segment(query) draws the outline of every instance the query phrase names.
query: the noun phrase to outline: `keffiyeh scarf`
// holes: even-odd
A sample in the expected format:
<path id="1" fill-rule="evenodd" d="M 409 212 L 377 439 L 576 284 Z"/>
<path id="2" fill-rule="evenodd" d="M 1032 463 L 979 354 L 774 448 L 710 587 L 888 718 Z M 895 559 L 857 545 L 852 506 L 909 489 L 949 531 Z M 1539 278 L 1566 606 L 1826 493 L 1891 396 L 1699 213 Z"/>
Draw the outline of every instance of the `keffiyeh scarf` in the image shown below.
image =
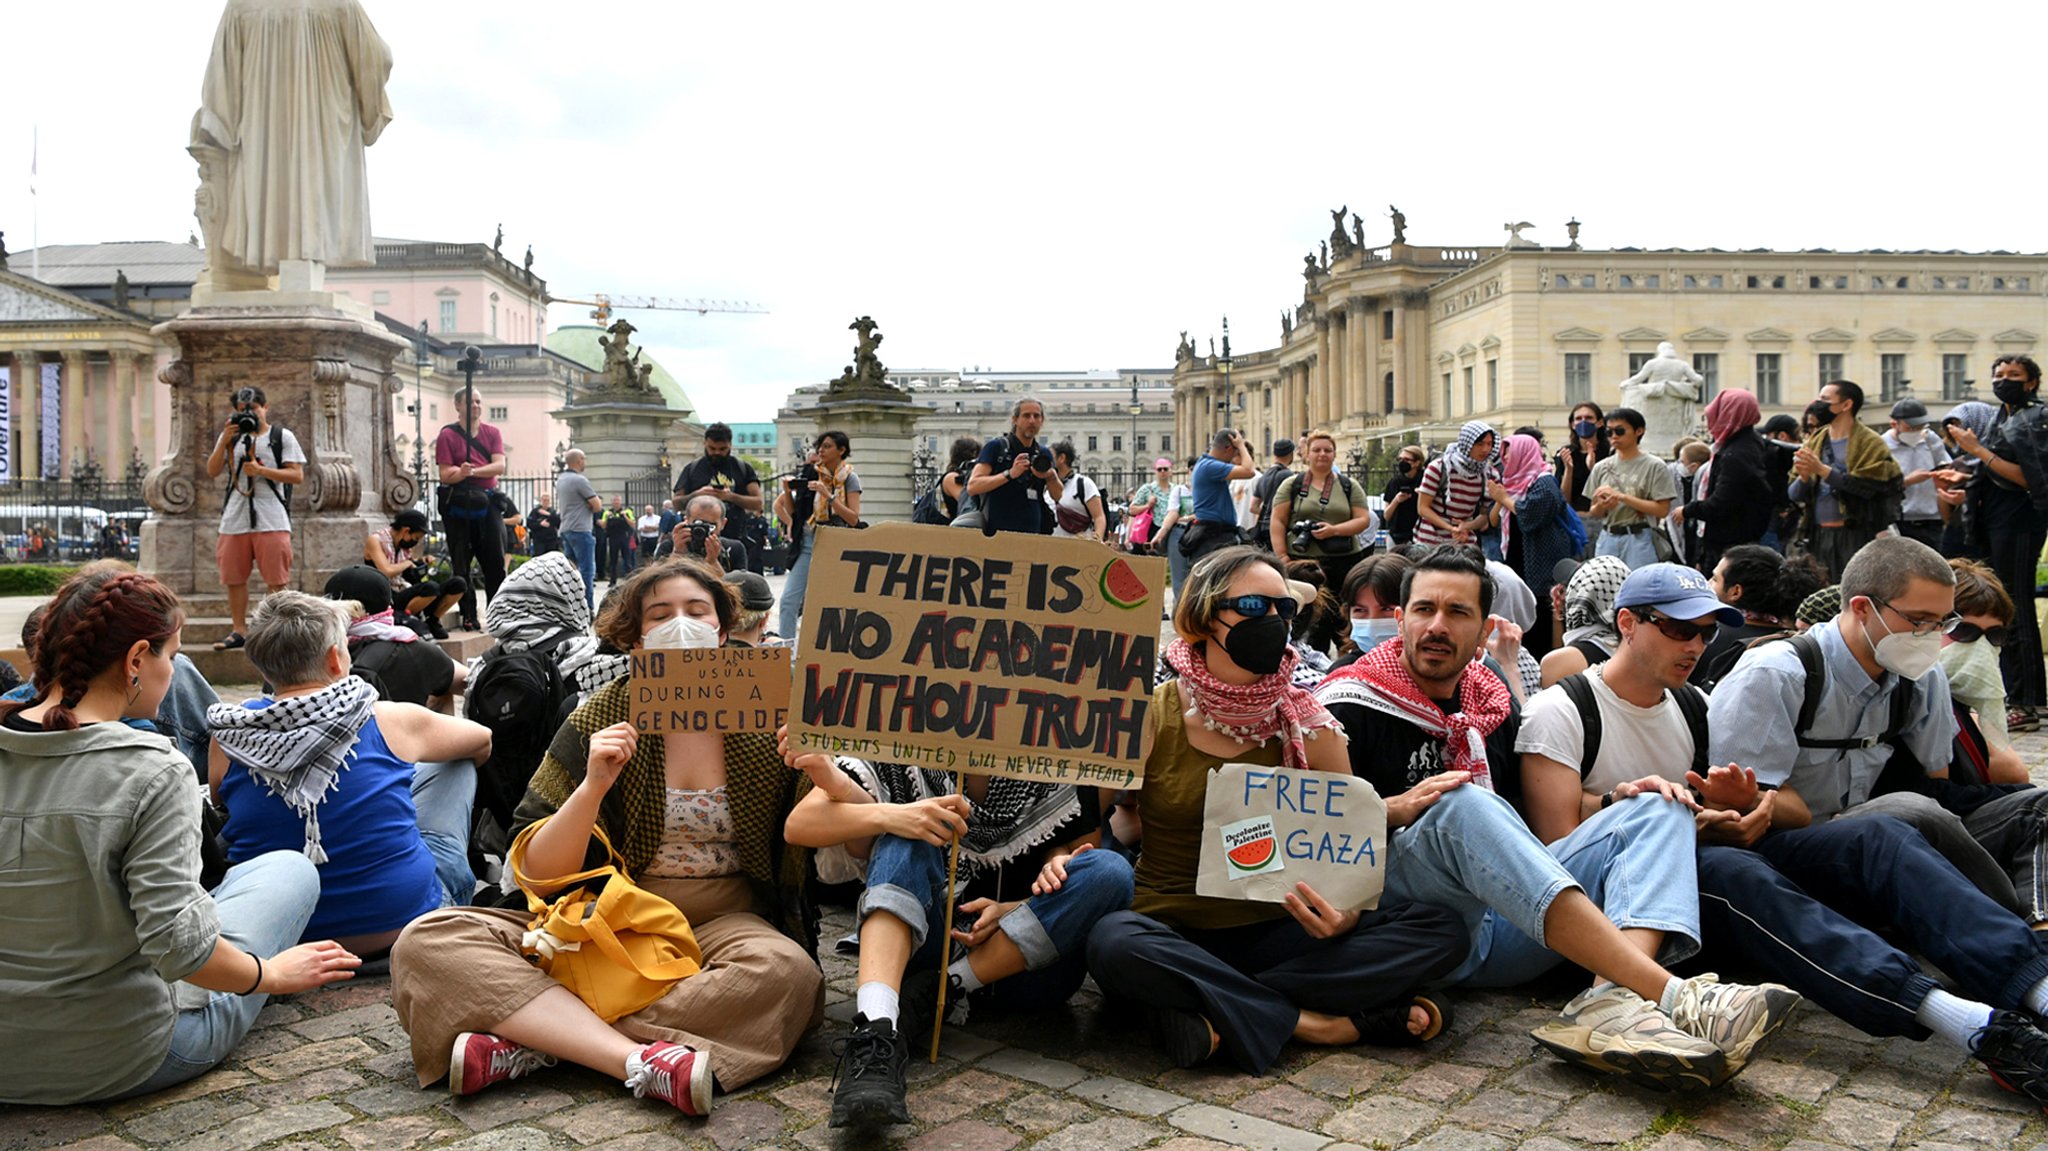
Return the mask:
<path id="1" fill-rule="evenodd" d="M 1463 425 L 1454 444 L 1446 448 L 1442 457 L 1446 466 L 1466 475 L 1480 475 L 1489 458 L 1473 459 L 1469 452 L 1481 437 L 1494 434 L 1494 428 L 1484 420 L 1474 420 Z M 1495 444 L 1499 442 L 1496 435 Z"/>
<path id="2" fill-rule="evenodd" d="M 1616 599 L 1622 583 L 1630 572 L 1627 564 L 1615 556 L 1600 556 L 1586 562 L 1574 573 L 1566 588 L 1564 624 L 1564 643 L 1569 645 L 1581 639 L 1591 639 L 1611 652 L 1619 646 L 1620 639 L 1614 623 Z"/>
<path id="3" fill-rule="evenodd" d="M 1307 770 L 1306 742 L 1325 728 L 1343 734 L 1337 721 L 1308 690 L 1293 684 L 1292 678 L 1299 656 L 1290 648 L 1284 652 L 1281 665 L 1272 675 L 1262 676 L 1249 685 L 1226 684 L 1209 672 L 1203 655 L 1183 639 L 1175 638 L 1166 648 L 1165 660 L 1176 671 L 1182 691 L 1204 727 L 1254 746 L 1276 737 L 1282 740 L 1283 766 Z"/>
<path id="4" fill-rule="evenodd" d="M 590 634 L 591 617 L 580 572 L 565 553 L 553 552 L 526 562 L 508 576 L 486 610 L 486 630 L 510 651 L 544 645 L 566 635 L 554 652 L 559 667 L 582 699 L 604 685 L 625 676 L 631 668 L 628 654 L 600 652 L 598 640 Z M 475 674 L 478 661 L 472 661 L 471 674 Z"/>
<path id="5" fill-rule="evenodd" d="M 1444 741 L 1444 768 L 1471 772 L 1473 782 L 1493 791 L 1484 741 L 1508 718 L 1512 697 L 1505 683 L 1484 668 L 1461 676 L 1458 712 L 1448 714 L 1415 683 L 1403 657 L 1404 641 L 1399 636 L 1380 642 L 1356 662 L 1331 674 L 1315 695 L 1320 704 L 1352 703 L 1401 719 Z"/>
<path id="6" fill-rule="evenodd" d="M 1056 832 L 1082 811 L 1075 785 L 1044 783 L 992 775 L 985 795 L 971 806 L 967 833 L 961 840 L 961 884 L 983 871 L 1001 868 L 1049 841 Z M 957 793 L 952 774 L 908 765 L 840 759 L 840 768 L 883 803 L 906 804 Z"/>
<path id="7" fill-rule="evenodd" d="M 308 695 L 279 699 L 261 709 L 218 703 L 207 710 L 207 720 L 213 736 L 230 758 L 248 770 L 254 780 L 305 820 L 304 854 L 316 865 L 329 860 L 321 842 L 317 808 L 339 784 L 339 775 L 354 752 L 357 733 L 372 718 L 377 691 L 363 680 L 350 676 Z"/>

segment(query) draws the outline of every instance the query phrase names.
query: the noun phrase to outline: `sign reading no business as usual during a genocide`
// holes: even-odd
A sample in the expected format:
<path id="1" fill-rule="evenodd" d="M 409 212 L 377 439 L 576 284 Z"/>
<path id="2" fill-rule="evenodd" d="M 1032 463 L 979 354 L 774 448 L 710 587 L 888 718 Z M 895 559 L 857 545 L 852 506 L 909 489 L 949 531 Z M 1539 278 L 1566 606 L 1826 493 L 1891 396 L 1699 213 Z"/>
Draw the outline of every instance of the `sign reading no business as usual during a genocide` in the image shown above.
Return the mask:
<path id="1" fill-rule="evenodd" d="M 1158 650 L 1164 561 L 1124 555 L 1092 541 L 902 524 L 817 532 L 803 615 L 789 728 L 795 746 L 808 750 L 918 764 L 937 769 L 1109 787 L 1133 787 L 1141 778 L 1151 727 L 1152 677 Z"/>
<path id="2" fill-rule="evenodd" d="M 631 692 L 633 723 L 637 732 L 651 734 L 693 732 L 773 731 L 787 719 L 791 687 L 790 654 L 786 648 L 715 648 L 711 649 L 640 649 L 631 653 Z"/>

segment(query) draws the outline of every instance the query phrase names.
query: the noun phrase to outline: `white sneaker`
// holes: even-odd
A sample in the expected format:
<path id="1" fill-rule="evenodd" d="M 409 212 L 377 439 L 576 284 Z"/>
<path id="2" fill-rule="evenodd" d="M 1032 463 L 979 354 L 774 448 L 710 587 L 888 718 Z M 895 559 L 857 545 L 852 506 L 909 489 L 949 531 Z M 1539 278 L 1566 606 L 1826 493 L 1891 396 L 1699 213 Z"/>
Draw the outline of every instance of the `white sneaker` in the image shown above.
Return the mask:
<path id="1" fill-rule="evenodd" d="M 1531 1031 L 1535 1041 L 1570 1062 L 1603 1072 L 1621 1075 L 1640 1085 L 1662 1090 L 1699 1091 L 1725 1080 L 1726 1057 L 1715 1044 L 1681 1030 L 1650 1001 L 1616 984 L 1604 983 L 1579 994 L 1566 1005 L 1558 1018 Z"/>
<path id="2" fill-rule="evenodd" d="M 1802 1000 L 1799 994 L 1780 984 L 1745 985 L 1721 983 L 1713 972 L 1684 981 L 1672 1019 L 1681 1030 L 1712 1043 L 1727 1056 L 1730 1078 L 1746 1064 L 1757 1047 L 1787 1021 Z"/>

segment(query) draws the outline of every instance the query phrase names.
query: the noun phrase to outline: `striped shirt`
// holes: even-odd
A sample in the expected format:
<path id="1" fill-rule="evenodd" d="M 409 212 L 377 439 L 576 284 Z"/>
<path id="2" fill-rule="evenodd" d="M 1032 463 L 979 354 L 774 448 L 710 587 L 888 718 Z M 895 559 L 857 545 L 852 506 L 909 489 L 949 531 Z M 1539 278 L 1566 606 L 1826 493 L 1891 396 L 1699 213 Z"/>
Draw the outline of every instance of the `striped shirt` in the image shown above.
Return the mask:
<path id="1" fill-rule="evenodd" d="M 1448 469 L 1440 455 L 1425 467 L 1418 489 L 1418 499 L 1422 496 L 1434 496 L 1434 510 L 1438 516 L 1454 524 L 1477 518 L 1479 508 L 1486 499 L 1484 475 L 1469 475 Z M 1452 535 L 1424 518 L 1418 518 L 1415 530 L 1415 542 L 1430 545 L 1453 542 Z"/>

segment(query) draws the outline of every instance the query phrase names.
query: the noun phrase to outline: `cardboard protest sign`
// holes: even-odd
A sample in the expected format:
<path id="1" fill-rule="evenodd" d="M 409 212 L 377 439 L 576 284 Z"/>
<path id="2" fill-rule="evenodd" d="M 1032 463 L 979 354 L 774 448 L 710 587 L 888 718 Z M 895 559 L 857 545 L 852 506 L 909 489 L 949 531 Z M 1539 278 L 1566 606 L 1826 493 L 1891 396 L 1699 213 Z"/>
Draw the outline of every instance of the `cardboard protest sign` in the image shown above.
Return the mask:
<path id="1" fill-rule="evenodd" d="M 701 649 L 644 649 L 631 652 L 631 697 L 634 728 L 640 733 L 773 731 L 787 720 L 791 690 L 791 659 L 787 648 L 705 648 Z"/>
<path id="2" fill-rule="evenodd" d="M 1197 877 L 1198 895 L 1278 903 L 1304 880 L 1338 909 L 1375 909 L 1383 889 L 1388 846 L 1385 803 L 1367 782 L 1351 775 L 1232 763 L 1212 772 L 1207 784 L 1204 831 Z"/>
<path id="3" fill-rule="evenodd" d="M 799 749 L 910 763 L 938 769 L 1108 787 L 1132 787 L 1140 781 L 1151 730 L 1152 677 L 1158 651 L 1165 564 L 1161 559 L 1125 555 L 1092 541 L 892 523 L 863 530 L 833 529 L 816 533 L 798 646 L 790 736 Z"/>

